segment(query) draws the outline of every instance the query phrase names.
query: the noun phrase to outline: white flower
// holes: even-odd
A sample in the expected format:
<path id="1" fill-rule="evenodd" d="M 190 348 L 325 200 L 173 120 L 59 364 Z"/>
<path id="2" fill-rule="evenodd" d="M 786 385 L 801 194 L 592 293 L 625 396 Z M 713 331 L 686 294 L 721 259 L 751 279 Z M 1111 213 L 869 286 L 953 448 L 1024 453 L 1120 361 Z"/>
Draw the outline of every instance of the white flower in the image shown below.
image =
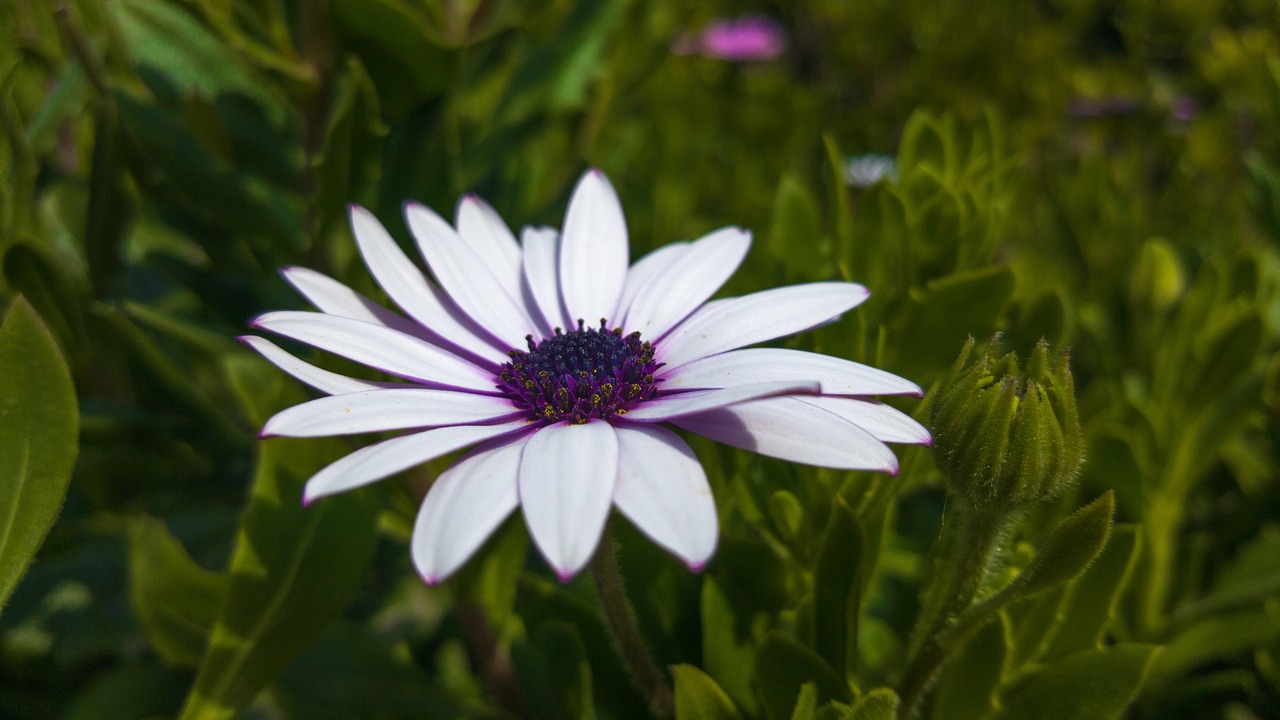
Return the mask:
<path id="1" fill-rule="evenodd" d="M 329 395 L 282 411 L 265 423 L 263 436 L 307 437 L 395 431 L 405 434 L 364 447 L 321 470 L 306 485 L 303 502 L 362 486 L 463 448 L 474 447 L 438 477 L 423 502 L 412 538 L 412 556 L 424 580 L 433 584 L 454 572 L 519 505 L 536 546 L 563 580 L 574 576 L 592 556 L 612 507 L 696 571 L 711 558 L 718 538 L 716 510 L 704 471 L 692 450 L 667 424 L 781 459 L 829 467 L 897 472 L 897 460 L 885 443 L 929 443 L 929 433 L 911 418 L 866 396 L 921 393 L 918 386 L 895 375 L 848 361 L 796 350 L 746 347 L 831 322 L 869 296 L 862 286 L 837 281 L 799 285 L 707 302 L 745 258 L 751 234 L 734 226 L 660 248 L 629 266 L 627 230 L 617 194 L 602 173 L 590 170 L 578 181 L 561 232 L 526 226 L 518 242 L 494 210 L 474 196 L 461 199 L 455 229 L 424 205 L 407 204 L 406 221 L 436 282 L 427 279 L 368 211 L 354 205 L 349 214 L 359 250 L 373 276 L 406 316 L 390 311 L 327 276 L 302 268 L 287 268 L 283 275 L 319 312 L 275 311 L 256 318 L 251 325 L 382 370 L 397 381 L 371 382 L 338 375 L 306 363 L 259 336 L 243 340 L 295 378 Z"/>
<path id="2" fill-rule="evenodd" d="M 855 187 L 863 188 L 872 186 L 884 180 L 892 181 L 896 179 L 896 162 L 894 158 L 886 155 L 871 153 L 862 155 L 852 156 L 845 159 L 844 175 L 846 184 Z"/>

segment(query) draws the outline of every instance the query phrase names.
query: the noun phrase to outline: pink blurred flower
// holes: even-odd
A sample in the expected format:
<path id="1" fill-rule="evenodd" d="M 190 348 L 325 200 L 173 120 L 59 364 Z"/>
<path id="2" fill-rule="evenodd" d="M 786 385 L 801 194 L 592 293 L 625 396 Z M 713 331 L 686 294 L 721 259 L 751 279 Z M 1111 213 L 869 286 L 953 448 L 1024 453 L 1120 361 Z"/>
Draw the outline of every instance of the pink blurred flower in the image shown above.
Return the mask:
<path id="1" fill-rule="evenodd" d="M 696 35 L 686 34 L 680 36 L 673 44 L 672 51 L 682 55 L 696 54 L 736 62 L 762 61 L 776 59 L 786 48 L 787 38 L 781 26 L 773 20 L 763 15 L 747 15 L 734 20 L 725 20 L 712 23 Z"/>

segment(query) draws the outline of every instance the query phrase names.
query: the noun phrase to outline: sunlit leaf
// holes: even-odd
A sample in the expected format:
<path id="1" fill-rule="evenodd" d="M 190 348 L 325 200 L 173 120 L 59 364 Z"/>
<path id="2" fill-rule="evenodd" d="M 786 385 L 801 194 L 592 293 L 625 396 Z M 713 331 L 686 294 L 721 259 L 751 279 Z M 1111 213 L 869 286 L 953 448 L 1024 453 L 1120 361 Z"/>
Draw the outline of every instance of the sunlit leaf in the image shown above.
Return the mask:
<path id="1" fill-rule="evenodd" d="M 4 606 L 35 556 L 63 506 L 78 450 L 79 417 L 76 397 L 69 370 L 51 333 L 28 302 L 20 296 L 10 307 L 0 328 L 0 436 L 0 545 L 0 610 Z"/>

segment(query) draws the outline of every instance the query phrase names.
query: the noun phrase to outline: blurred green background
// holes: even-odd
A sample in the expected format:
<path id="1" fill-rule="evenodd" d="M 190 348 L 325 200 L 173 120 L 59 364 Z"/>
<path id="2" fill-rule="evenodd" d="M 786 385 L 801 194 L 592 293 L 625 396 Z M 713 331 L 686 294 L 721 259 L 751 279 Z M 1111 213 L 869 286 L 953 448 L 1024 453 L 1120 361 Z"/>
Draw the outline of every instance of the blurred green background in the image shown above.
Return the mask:
<path id="1" fill-rule="evenodd" d="M 970 337 L 1003 331 L 1005 347 L 1025 355 L 1041 337 L 1070 351 L 1089 450 L 1080 479 L 1062 500 L 1035 507 L 1008 544 L 1008 576 L 1025 566 L 1056 519 L 1114 489 L 1117 525 L 1100 559 L 1079 581 L 1006 608 L 943 673 L 924 715 L 938 720 L 1005 717 L 1280 718 L 1280 146 L 1280 9 L 1267 0 L 1044 0 L 1026 3 L 810 0 L 792 3 L 460 0 L 7 0 L 0 9 L 0 305 L 15 307 L 0 336 L 0 374 L 53 373 L 0 408 L 0 444 L 21 435 L 64 466 L 79 448 L 65 503 L 38 556 L 0 614 L 0 718 L 252 717 L 256 718 L 647 717 L 604 636 L 587 580 L 558 585 L 513 519 L 453 581 L 428 589 L 414 576 L 406 546 L 415 497 L 443 463 L 302 510 L 298 491 L 308 475 L 352 446 L 342 440 L 257 440 L 261 420 L 306 392 L 235 342 L 255 313 L 303 305 L 275 274 L 282 265 L 308 265 L 385 300 L 360 263 L 344 219 L 347 202 L 366 204 L 407 247 L 400 203 L 415 198 L 448 215 L 464 191 L 487 198 L 513 226 L 560 223 L 568 191 L 585 166 L 601 167 L 620 191 L 634 255 L 732 223 L 754 230 L 756 243 L 726 295 L 802 281 L 848 278 L 869 286 L 873 298 L 840 322 L 787 343 L 878 365 L 931 388 Z M 900 476 L 820 471 L 697 442 L 721 507 L 721 549 L 704 574 L 691 574 L 623 522 L 614 522 L 636 613 L 661 665 L 675 664 L 683 717 L 892 717 L 890 687 L 901 674 L 946 509 L 945 489 L 926 449 L 903 449 Z M 749 61 L 673 51 L 717 19 L 766 15 L 788 41 L 779 57 Z M 870 153 L 894 157 L 894 173 L 869 184 L 847 183 L 848 159 Z M 21 294 L 47 327 L 58 349 L 17 304 Z M 76 395 L 57 383 L 60 349 Z M 898 404 L 924 420 L 928 401 Z M 335 371 L 359 368 L 316 356 Z"/>

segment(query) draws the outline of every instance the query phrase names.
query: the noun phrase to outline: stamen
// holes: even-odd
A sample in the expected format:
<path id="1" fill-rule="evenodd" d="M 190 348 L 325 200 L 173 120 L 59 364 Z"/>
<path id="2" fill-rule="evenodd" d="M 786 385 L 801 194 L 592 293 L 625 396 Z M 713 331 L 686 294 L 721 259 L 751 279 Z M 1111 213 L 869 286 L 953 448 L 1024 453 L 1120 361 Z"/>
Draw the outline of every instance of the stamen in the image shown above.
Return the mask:
<path id="1" fill-rule="evenodd" d="M 557 327 L 553 336 L 536 343 L 532 335 L 526 338 L 529 351 L 512 350 L 509 354 L 511 361 L 503 365 L 497 377 L 497 387 L 527 411 L 530 420 L 569 421 L 580 425 L 592 419 L 606 419 L 623 414 L 637 403 L 650 399 L 656 394 L 657 382 L 653 375 L 662 364 L 654 362 L 654 350 L 650 342 L 641 341 L 638 331 L 624 336 L 620 328 L 608 328 L 607 320 L 601 319 L 599 328 L 587 328 L 580 318 L 576 330 L 565 333 Z"/>

